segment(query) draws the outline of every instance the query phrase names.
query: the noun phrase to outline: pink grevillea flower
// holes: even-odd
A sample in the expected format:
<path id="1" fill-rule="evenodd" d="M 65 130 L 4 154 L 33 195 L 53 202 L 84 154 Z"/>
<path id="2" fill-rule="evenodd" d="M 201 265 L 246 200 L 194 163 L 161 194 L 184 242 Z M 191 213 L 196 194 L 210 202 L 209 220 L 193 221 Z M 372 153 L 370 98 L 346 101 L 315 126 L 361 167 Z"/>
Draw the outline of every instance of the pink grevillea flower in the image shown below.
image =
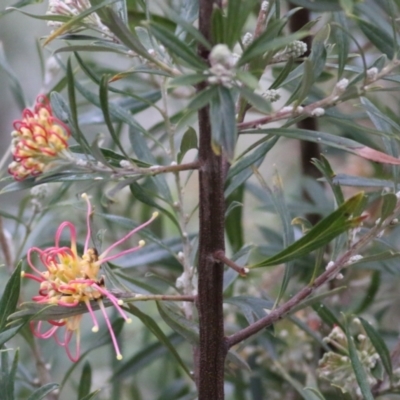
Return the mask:
<path id="1" fill-rule="evenodd" d="M 16 120 L 13 124 L 14 130 L 12 133 L 12 152 L 13 160 L 8 167 L 8 171 L 16 180 L 20 181 L 31 175 L 36 176 L 44 171 L 45 167 L 51 162 L 60 157 L 62 151 L 68 148 L 68 140 L 70 136 L 69 128 L 60 120 L 53 116 L 51 106 L 48 100 L 44 95 L 38 96 L 33 110 L 25 109 L 22 114 L 22 120 Z"/>
<path id="2" fill-rule="evenodd" d="M 95 249 L 88 247 L 91 235 L 90 226 L 90 220 L 92 209 L 88 196 L 84 193 L 82 197 L 86 200 L 88 207 L 86 222 L 87 226 L 87 233 L 85 241 L 83 255 L 78 255 L 76 240 L 76 227 L 70 222 L 66 221 L 60 224 L 55 237 L 55 246 L 43 250 L 36 247 L 30 248 L 27 255 L 28 264 L 36 274 L 22 272 L 24 276 L 40 283 L 39 293 L 31 299 L 37 303 L 44 304 L 52 304 L 67 307 L 75 307 L 84 302 L 93 322 L 92 332 L 98 332 L 99 326 L 90 301 L 97 301 L 108 327 L 118 360 L 123 359 L 110 321 L 107 315 L 102 299 L 107 298 L 113 305 L 126 322 L 131 322 L 121 307 L 123 302 L 115 297 L 105 286 L 104 277 L 99 275 L 101 264 L 137 250 L 144 246 L 145 241 L 139 241 L 138 246 L 110 255 L 111 251 L 141 229 L 148 225 L 158 216 L 155 212 L 151 219 L 140 226 L 134 229 L 121 239 L 114 243 L 99 255 Z M 34 335 L 40 338 L 46 339 L 53 336 L 58 344 L 65 347 L 67 354 L 72 361 L 78 361 L 80 354 L 80 322 L 83 314 L 56 320 L 46 321 L 52 326 L 46 331 L 42 333 L 42 320 L 32 327 Z M 69 229 L 71 240 L 71 247 L 60 246 L 60 238 L 65 228 Z M 40 260 L 46 269 L 42 271 L 36 267 L 32 258 L 33 253 L 38 254 Z M 76 354 L 72 355 L 69 346 L 74 333 L 76 333 Z M 59 339 L 58 332 L 61 327 L 65 327 L 63 339 Z"/>

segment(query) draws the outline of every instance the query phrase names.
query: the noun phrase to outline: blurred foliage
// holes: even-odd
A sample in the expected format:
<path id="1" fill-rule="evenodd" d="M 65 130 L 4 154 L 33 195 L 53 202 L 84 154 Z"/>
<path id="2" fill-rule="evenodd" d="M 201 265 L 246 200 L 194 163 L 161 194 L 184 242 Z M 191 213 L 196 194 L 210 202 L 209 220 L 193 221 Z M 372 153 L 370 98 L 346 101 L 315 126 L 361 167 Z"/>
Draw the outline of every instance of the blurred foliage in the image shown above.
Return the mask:
<path id="1" fill-rule="evenodd" d="M 0 392 L 3 399 L 170 399 L 197 399 L 192 348 L 198 343 L 198 321 L 194 303 L 166 301 L 157 295 L 190 296 L 197 293 L 198 195 L 197 186 L 198 110 L 209 105 L 213 152 L 224 155 L 230 164 L 225 185 L 227 255 L 238 265 L 251 269 L 245 279 L 228 267 L 224 275 L 225 329 L 227 337 L 263 318 L 309 284 L 317 286 L 282 319 L 231 349 L 226 360 L 225 381 L 226 400 L 282 399 L 400 399 L 399 291 L 398 244 L 399 150 L 399 23 L 400 0 L 291 0 L 292 5 L 309 9 L 311 20 L 298 32 L 289 32 L 288 21 L 300 10 L 278 0 L 269 2 L 229 0 L 213 8 L 211 38 L 205 38 L 197 29 L 199 5 L 197 0 L 146 2 L 142 0 L 53 0 L 48 14 L 35 14 L 35 0 L 23 0 L 0 12 L 2 19 L 12 13 L 21 13 L 21 29 L 26 18 L 38 18 L 53 29 L 40 43 L 51 51 L 50 57 L 41 52 L 43 67 L 42 92 L 49 97 L 53 114 L 72 133 L 68 149 L 46 164 L 41 174 L 17 182 L 7 175 L 8 150 L 1 161 L 0 241 L 2 269 L 0 312 Z M 31 320 L 59 319 L 87 311 L 86 306 L 73 310 L 27 302 L 38 292 L 34 282 L 20 281 L 20 268 L 28 273 L 27 251 L 33 247 L 43 249 L 53 246 L 56 227 L 67 219 L 78 228 L 78 250 L 82 253 L 87 229 L 81 196 L 85 191 L 93 199 L 92 243 L 100 252 L 146 220 L 157 209 L 161 214 L 154 223 L 137 234 L 148 243 L 132 255 L 126 255 L 102 266 L 106 287 L 125 300 L 125 310 L 135 322 L 127 326 L 112 313 L 112 322 L 125 359 L 116 361 L 105 326 L 96 334 L 91 331 L 86 314 L 82 323 L 82 353 L 78 362 L 71 364 L 53 340 L 34 339 L 29 327 Z M 313 161 L 321 174 L 317 182 L 298 170 L 283 178 L 271 166 L 272 151 L 283 145 L 286 163 L 300 157 L 287 138 L 318 143 L 322 157 Z M 5 53 L 0 51 L 0 70 L 7 78 L 17 107 L 27 107 L 27 97 Z M 318 119 L 318 131 L 297 128 L 297 122 L 309 117 Z M 321 275 L 339 265 L 343 269 L 319 285 Z M 209 65 L 198 55 L 197 46 L 210 50 Z M 308 56 L 301 40 L 311 34 L 314 40 Z M 317 213 L 320 222 L 312 226 L 307 217 Z M 121 245 L 121 252 L 137 244 Z M 198 84 L 206 86 L 205 90 L 195 92 Z M 343 254 L 349 255 L 340 265 Z"/>

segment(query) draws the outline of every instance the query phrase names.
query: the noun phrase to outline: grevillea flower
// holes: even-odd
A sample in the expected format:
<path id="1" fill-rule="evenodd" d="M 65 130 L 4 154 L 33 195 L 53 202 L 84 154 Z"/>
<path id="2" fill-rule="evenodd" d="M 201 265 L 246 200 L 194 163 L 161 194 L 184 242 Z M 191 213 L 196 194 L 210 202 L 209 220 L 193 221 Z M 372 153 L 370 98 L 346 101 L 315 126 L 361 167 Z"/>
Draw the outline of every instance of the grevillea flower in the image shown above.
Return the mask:
<path id="1" fill-rule="evenodd" d="M 70 136 L 70 132 L 67 126 L 53 115 L 50 103 L 44 95 L 38 96 L 33 110 L 25 109 L 22 114 L 22 120 L 16 120 L 13 124 L 14 130 L 12 133 L 12 152 L 13 160 L 8 167 L 8 171 L 15 179 L 19 181 L 24 179 L 30 175 L 35 176 L 43 172 L 48 164 L 60 157 L 62 152 L 68 148 L 68 140 Z"/>
<path id="2" fill-rule="evenodd" d="M 131 322 L 121 307 L 123 302 L 115 297 L 105 286 L 104 276 L 99 275 L 101 264 L 137 250 L 144 246 L 144 241 L 139 241 L 138 246 L 125 250 L 113 255 L 108 254 L 116 247 L 144 227 L 148 225 L 158 216 L 155 212 L 151 219 L 128 233 L 127 235 L 110 246 L 99 255 L 95 249 L 88 247 L 91 235 L 90 220 L 92 209 L 88 196 L 84 193 L 82 197 L 86 200 L 88 207 L 86 222 L 87 226 L 87 233 L 84 245 L 83 255 L 79 255 L 77 251 L 76 234 L 76 227 L 70 222 L 66 221 L 60 224 L 55 236 L 55 246 L 43 250 L 36 247 L 30 248 L 27 255 L 28 264 L 36 274 L 22 272 L 23 276 L 34 280 L 40 283 L 39 293 L 31 299 L 40 304 L 52 304 L 67 307 L 75 307 L 82 303 L 85 304 L 93 322 L 92 332 L 98 332 L 99 326 L 90 301 L 97 301 L 108 327 L 118 360 L 123 359 L 110 321 L 107 315 L 102 299 L 107 298 L 113 305 L 126 322 Z M 56 320 L 46 321 L 52 325 L 47 331 L 42 332 L 42 320 L 32 327 L 34 335 L 40 338 L 46 339 L 53 336 L 58 344 L 65 347 L 67 354 L 72 361 L 78 361 L 80 354 L 80 325 L 82 314 Z M 60 246 L 60 239 L 64 229 L 69 229 L 71 240 L 71 247 Z M 36 267 L 32 258 L 34 253 L 38 254 L 40 260 L 46 269 L 42 271 Z M 72 355 L 69 346 L 74 332 L 76 336 L 76 354 Z M 65 328 L 63 340 L 59 338 L 58 332 L 61 327 Z"/>

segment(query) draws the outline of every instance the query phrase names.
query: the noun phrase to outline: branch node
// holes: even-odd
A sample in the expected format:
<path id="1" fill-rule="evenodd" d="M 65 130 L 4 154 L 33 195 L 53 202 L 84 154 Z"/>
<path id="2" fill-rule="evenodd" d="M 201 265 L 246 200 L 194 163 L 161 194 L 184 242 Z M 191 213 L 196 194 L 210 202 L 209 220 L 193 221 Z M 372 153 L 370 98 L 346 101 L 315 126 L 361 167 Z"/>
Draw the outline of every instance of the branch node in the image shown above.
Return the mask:
<path id="1" fill-rule="evenodd" d="M 246 277 L 250 270 L 246 267 L 242 267 L 236 264 L 236 263 L 229 259 L 225 256 L 225 252 L 223 250 L 219 250 L 215 252 L 214 251 L 213 255 L 215 259 L 221 261 L 226 265 L 234 270 L 239 273 L 240 276 L 245 277 Z"/>

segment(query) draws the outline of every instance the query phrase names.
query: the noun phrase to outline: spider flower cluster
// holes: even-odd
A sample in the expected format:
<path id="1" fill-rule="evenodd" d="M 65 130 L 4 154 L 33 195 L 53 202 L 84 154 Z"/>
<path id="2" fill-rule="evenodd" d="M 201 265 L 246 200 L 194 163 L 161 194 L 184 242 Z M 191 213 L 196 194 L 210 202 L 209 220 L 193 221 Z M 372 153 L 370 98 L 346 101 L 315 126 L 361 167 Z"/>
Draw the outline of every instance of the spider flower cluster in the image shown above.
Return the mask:
<path id="1" fill-rule="evenodd" d="M 47 98 L 41 95 L 37 97 L 33 110 L 25 109 L 22 114 L 22 119 L 14 121 L 13 125 L 14 129 L 12 133 L 12 145 L 11 147 L 13 160 L 8 167 L 8 172 L 13 176 L 15 180 L 20 181 L 30 176 L 36 176 L 43 172 L 48 164 L 60 157 L 62 152 L 68 148 L 68 140 L 70 136 L 70 132 L 67 126 L 53 115 L 51 107 Z"/>
<path id="2" fill-rule="evenodd" d="M 87 233 L 84 246 L 83 255 L 78 255 L 76 237 L 76 229 L 74 225 L 67 221 L 60 224 L 55 236 L 55 246 L 43 250 L 36 247 L 29 249 L 27 256 L 28 263 L 34 274 L 24 272 L 23 276 L 39 282 L 39 293 L 31 299 L 40 304 L 55 305 L 74 308 L 84 302 L 93 322 L 92 332 L 97 332 L 100 328 L 91 302 L 97 302 L 106 322 L 118 360 L 123 359 L 117 341 L 102 300 L 107 298 L 126 322 L 131 322 L 121 307 L 123 302 L 115 297 L 105 286 L 104 277 L 99 275 L 101 264 L 137 250 L 144 246 L 144 241 L 139 241 L 139 245 L 112 255 L 108 255 L 112 250 L 135 233 L 149 224 L 156 218 L 158 213 L 154 213 L 151 219 L 131 231 L 124 237 L 113 244 L 99 255 L 95 249 L 88 247 L 91 235 L 90 228 L 90 220 L 92 209 L 88 196 L 83 194 L 88 206 L 86 222 L 87 226 Z M 65 348 L 68 356 L 73 361 L 78 361 L 80 354 L 80 324 L 83 314 L 79 314 L 58 320 L 50 320 L 46 321 L 52 326 L 46 331 L 42 332 L 42 320 L 32 327 L 34 335 L 43 339 L 54 337 L 57 343 Z M 70 247 L 60 246 L 60 239 L 64 229 L 68 229 L 70 233 L 71 243 Z M 37 253 L 41 262 L 45 268 L 44 272 L 36 267 L 33 258 L 33 253 Z M 74 356 L 70 350 L 70 342 L 75 332 L 76 336 L 76 351 Z M 65 335 L 60 339 L 58 332 L 63 326 Z"/>

